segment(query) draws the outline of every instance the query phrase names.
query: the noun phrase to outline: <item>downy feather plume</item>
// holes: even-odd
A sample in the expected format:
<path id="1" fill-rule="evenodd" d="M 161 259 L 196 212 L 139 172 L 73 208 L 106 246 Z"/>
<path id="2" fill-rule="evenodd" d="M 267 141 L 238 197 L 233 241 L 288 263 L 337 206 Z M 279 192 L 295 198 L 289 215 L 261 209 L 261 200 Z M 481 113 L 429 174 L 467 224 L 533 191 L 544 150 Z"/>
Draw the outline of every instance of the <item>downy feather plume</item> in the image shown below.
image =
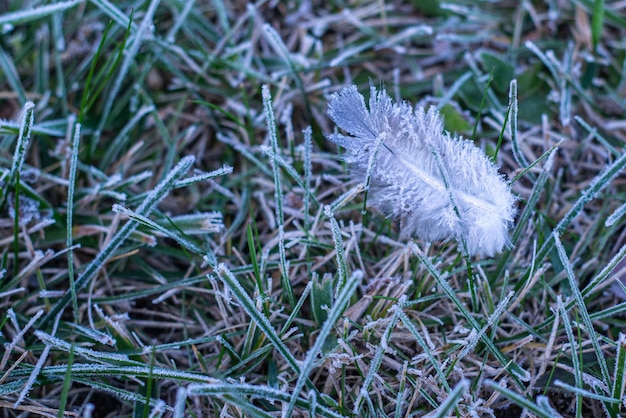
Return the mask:
<path id="1" fill-rule="evenodd" d="M 516 213 L 515 200 L 508 185 L 489 158 L 472 142 L 444 132 L 442 118 L 436 109 L 413 108 L 408 102 L 394 103 L 383 88 L 380 92 L 372 85 L 368 109 L 356 86 L 351 85 L 330 96 L 328 114 L 333 121 L 350 136 L 334 133 L 328 138 L 347 150 L 346 160 L 350 163 L 354 179 L 365 182 L 368 189 L 367 204 L 388 216 L 400 220 L 401 236 L 405 238 L 413 236 L 429 241 L 456 239 L 464 251 L 471 255 L 492 256 L 510 245 L 508 230 Z"/>

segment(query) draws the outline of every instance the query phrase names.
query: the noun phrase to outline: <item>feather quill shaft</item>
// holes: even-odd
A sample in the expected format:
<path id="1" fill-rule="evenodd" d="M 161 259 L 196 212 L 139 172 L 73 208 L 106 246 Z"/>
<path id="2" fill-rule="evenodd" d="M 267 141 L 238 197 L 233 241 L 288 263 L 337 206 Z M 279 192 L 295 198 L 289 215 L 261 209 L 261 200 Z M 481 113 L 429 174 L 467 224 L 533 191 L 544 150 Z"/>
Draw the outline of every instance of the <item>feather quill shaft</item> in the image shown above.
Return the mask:
<path id="1" fill-rule="evenodd" d="M 327 137 L 347 150 L 346 159 L 350 164 L 354 178 L 365 182 L 368 187 L 368 205 L 400 222 L 402 238 L 413 236 L 430 241 L 456 239 L 470 255 L 492 256 L 510 245 L 508 232 L 516 212 L 515 201 L 509 186 L 488 157 L 472 142 L 444 132 L 442 116 L 434 109 L 414 108 L 406 102 L 396 103 L 384 91 L 371 86 L 369 109 L 355 85 L 345 87 L 330 97 L 328 113 L 337 126 L 350 135 L 335 133 Z"/>

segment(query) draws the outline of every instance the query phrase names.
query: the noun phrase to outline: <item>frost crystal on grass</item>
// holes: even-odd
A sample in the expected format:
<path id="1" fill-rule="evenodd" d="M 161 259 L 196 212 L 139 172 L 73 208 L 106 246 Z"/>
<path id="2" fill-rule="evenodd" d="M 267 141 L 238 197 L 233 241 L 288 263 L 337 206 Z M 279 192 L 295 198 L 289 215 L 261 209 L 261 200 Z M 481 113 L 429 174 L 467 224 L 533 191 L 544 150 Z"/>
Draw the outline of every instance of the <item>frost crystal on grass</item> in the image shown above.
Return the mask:
<path id="1" fill-rule="evenodd" d="M 369 192 L 367 203 L 389 217 L 400 220 L 402 237 L 414 236 L 430 241 L 456 239 L 469 255 L 492 256 L 510 245 L 508 230 L 512 223 L 516 210 L 514 206 L 515 200 L 508 185 L 489 158 L 472 142 L 444 132 L 442 116 L 434 109 L 414 108 L 406 102 L 394 103 L 383 88 L 380 92 L 372 85 L 368 110 L 363 97 L 354 85 L 345 87 L 330 97 L 328 112 L 331 119 L 351 136 L 333 133 L 328 138 L 348 151 L 346 159 L 351 165 L 354 177 L 363 181 Z"/>
<path id="2" fill-rule="evenodd" d="M 13 194 L 9 194 L 10 198 L 8 202 L 8 213 L 11 219 L 18 217 L 18 222 L 19 226 L 29 225 L 34 220 L 39 220 L 41 216 L 39 209 L 39 202 L 31 198 L 19 195 L 19 212 L 16 214 L 15 205 L 15 199 Z"/>

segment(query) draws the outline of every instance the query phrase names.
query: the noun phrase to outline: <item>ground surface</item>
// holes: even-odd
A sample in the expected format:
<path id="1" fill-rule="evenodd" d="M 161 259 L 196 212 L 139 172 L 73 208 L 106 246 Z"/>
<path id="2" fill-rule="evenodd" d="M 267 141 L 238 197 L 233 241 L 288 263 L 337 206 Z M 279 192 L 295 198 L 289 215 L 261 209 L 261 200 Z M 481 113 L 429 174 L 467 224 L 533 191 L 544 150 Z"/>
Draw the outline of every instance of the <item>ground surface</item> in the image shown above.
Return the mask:
<path id="1" fill-rule="evenodd" d="M 300 1 L 83 1 L 17 1 L 0 3 L 0 186 L 0 340 L 6 348 L 0 362 L 0 416 L 425 416 L 619 416 L 624 413 L 625 294 L 614 277 L 624 257 L 624 186 L 626 13 L 623 1 Z M 336 128 L 326 114 L 329 95 L 352 83 L 368 98 L 370 85 L 385 86 L 390 97 L 440 109 L 447 130 L 472 140 L 497 164 L 518 200 L 516 219 L 509 232 L 512 247 L 492 257 L 465 257 L 456 241 L 437 242 L 400 238 L 400 224 L 373 209 L 363 212 L 365 176 L 354 175 L 342 158 L 344 150 L 325 139 Z"/>

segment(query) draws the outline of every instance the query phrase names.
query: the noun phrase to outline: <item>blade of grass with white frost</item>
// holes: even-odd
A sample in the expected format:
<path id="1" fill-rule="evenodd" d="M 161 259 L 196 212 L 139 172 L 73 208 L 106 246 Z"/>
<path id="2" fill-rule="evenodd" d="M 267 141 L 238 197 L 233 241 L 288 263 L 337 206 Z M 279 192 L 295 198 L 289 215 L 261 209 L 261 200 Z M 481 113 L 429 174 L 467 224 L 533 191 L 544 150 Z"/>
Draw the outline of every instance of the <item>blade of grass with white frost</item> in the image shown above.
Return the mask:
<path id="1" fill-rule="evenodd" d="M 556 145 L 554 145 L 547 150 L 540 156 L 526 167 L 524 168 L 515 176 L 509 182 L 509 184 L 513 184 L 526 175 L 530 173 L 531 169 L 547 158 L 560 146 L 563 141 L 559 141 Z"/>
<path id="2" fill-rule="evenodd" d="M 582 354 L 576 349 L 581 346 L 577 342 L 572 329 L 571 321 L 566 311 L 561 295 L 557 295 L 557 308 L 561 317 L 563 320 L 564 327 L 569 343 L 571 351 L 570 359 L 572 363 L 572 369 L 576 383 L 576 387 L 581 388 L 583 387 L 583 373 L 580 356 Z M 582 413 L 582 398 L 580 394 L 576 394 L 576 418 L 580 418 Z"/>
<path id="3" fill-rule="evenodd" d="M 567 227 L 573 220 L 584 209 L 585 205 L 595 198 L 599 192 L 609 185 L 615 177 L 617 177 L 626 166 L 626 152 L 612 163 L 606 166 L 604 170 L 595 177 L 568 211 L 556 226 L 538 251 L 537 258 L 537 262 L 543 262 L 555 245 L 555 238 L 563 233 Z M 533 264 L 527 268 L 526 274 L 531 270 L 537 267 Z"/>
<path id="4" fill-rule="evenodd" d="M 11 287 L 21 282 L 25 278 L 30 277 L 31 274 L 36 274 L 38 269 L 48 262 L 64 253 L 63 251 L 55 253 L 49 249 L 44 252 L 37 249 L 32 256 L 32 258 L 28 264 L 19 270 L 19 272 L 15 274 L 9 279 L 8 286 L 5 281 L 5 287 Z M 42 228 L 31 228 L 27 230 L 28 235 L 44 229 L 47 226 L 51 225 L 55 223 L 53 218 L 39 224 Z"/>
<path id="5" fill-rule="evenodd" d="M 36 337 L 47 346 L 69 353 L 73 348 L 74 354 L 83 358 L 88 361 L 97 362 L 107 365 L 140 366 L 144 364 L 143 362 L 130 359 L 128 355 L 122 353 L 97 351 L 87 348 L 74 345 L 61 339 L 39 330 L 34 332 Z"/>
<path id="6" fill-rule="evenodd" d="M 27 101 L 24 106 L 23 114 L 18 135 L 16 147 L 12 160 L 12 165 L 10 170 L 8 180 L 4 182 L 3 199 L 6 199 L 8 187 L 16 186 L 17 178 L 22 169 L 26 156 L 30 141 L 30 138 L 34 121 L 34 111 L 35 105 L 33 102 Z"/>
<path id="7" fill-rule="evenodd" d="M 4 370 L 7 363 L 10 355 L 17 345 L 23 338 L 25 334 L 43 314 L 43 310 L 36 311 L 36 313 L 22 329 L 19 328 L 19 322 L 18 322 L 13 308 L 9 308 L 7 311 L 7 315 L 11 320 L 17 332 L 13 337 L 10 343 L 4 343 L 4 353 L 2 358 L 0 361 L 0 370 Z"/>
<path id="8" fill-rule="evenodd" d="M 186 178 L 175 182 L 174 187 L 177 188 L 186 187 L 192 184 L 209 180 L 219 176 L 222 176 L 233 173 L 233 167 L 224 165 L 224 166 L 218 169 L 209 172 L 201 173 L 197 173 Z"/>
<path id="9" fill-rule="evenodd" d="M 439 150 L 430 143 L 428 147 L 434 159 L 439 171 L 441 180 L 445 188 L 448 198 L 449 203 L 458 220 L 463 220 L 459 206 L 457 203 L 457 198 L 458 190 L 454 190 L 448 177 L 448 171 L 444 165 L 443 157 Z M 473 272 L 472 261 L 470 254 L 474 254 L 474 250 L 470 251 L 468 245 L 468 234 L 462 234 L 455 237 L 459 243 L 464 258 L 466 262 L 467 282 L 470 295 L 472 309 L 476 312 L 480 309 L 475 281 Z M 498 232 L 492 231 L 496 236 Z M 507 236 L 506 241 L 510 240 Z"/>
<path id="10" fill-rule="evenodd" d="M 82 335 L 94 341 L 104 345 L 108 345 L 115 348 L 117 342 L 115 338 L 114 338 L 107 332 L 100 331 L 86 326 L 81 325 L 77 323 L 71 323 L 73 324 L 68 324 L 76 330 L 78 335 Z"/>
<path id="11" fill-rule="evenodd" d="M 509 389 L 499 385 L 498 383 L 492 380 L 486 380 L 484 384 L 499 393 L 519 406 L 529 411 L 534 414 L 539 418 L 554 418 L 559 416 L 555 416 L 550 409 L 547 410 L 534 403 L 527 398 Z"/>
<path id="12" fill-rule="evenodd" d="M 340 67 L 345 62 L 349 61 L 353 57 L 358 56 L 362 52 L 367 50 L 371 50 L 376 44 L 378 40 L 368 40 L 361 43 L 356 44 L 356 46 L 353 45 L 347 46 L 338 50 L 338 55 L 330 61 L 329 66 L 332 67 Z"/>
<path id="13" fill-rule="evenodd" d="M 237 361 L 237 363 L 233 362 L 233 366 L 220 372 L 223 376 L 229 376 L 243 369 L 250 370 L 255 369 L 259 367 L 263 367 L 267 356 L 273 349 L 273 345 L 266 345 L 260 348 L 256 348 L 253 344 L 248 344 L 239 350 L 236 349 L 224 339 L 219 339 L 218 341 Z M 249 330 L 244 338 L 253 337 L 257 329 L 254 324 L 248 327 Z"/>
<path id="14" fill-rule="evenodd" d="M 318 199 L 311 193 L 312 165 L 311 161 L 312 147 L 312 128 L 309 126 L 303 130 L 304 142 L 304 200 L 303 204 L 304 208 L 304 230 L 308 235 L 310 230 L 309 225 L 310 209 L 311 199 Z"/>
<path id="15" fill-rule="evenodd" d="M 424 352 L 433 368 L 439 380 L 439 382 L 446 391 L 450 393 L 451 389 L 444 373 L 441 368 L 439 363 L 432 354 L 431 347 L 429 346 L 416 328 L 413 320 L 409 318 L 403 310 L 406 304 L 399 304 L 400 300 L 397 304 L 392 307 L 393 311 L 398 311 L 398 316 L 407 330 L 413 337 Z"/>
<path id="16" fill-rule="evenodd" d="M 13 406 L 14 410 L 18 407 L 26 397 L 31 390 L 36 381 L 38 376 L 42 373 L 42 368 L 47 360 L 51 347 L 47 345 L 42 351 L 35 365 L 29 373 L 26 382 Z M 55 319 L 52 332 L 56 333 L 61 314 L 58 314 Z M 27 326 L 33 324 L 42 313 L 40 309 L 31 320 Z M 29 369 L 20 369 L 20 371 L 27 373 Z M 18 370 L 13 374 L 19 375 Z"/>
<path id="17" fill-rule="evenodd" d="M 101 159 L 100 164 L 101 167 L 108 167 L 113 164 L 114 158 L 118 158 L 120 152 L 126 144 L 130 131 L 136 128 L 139 122 L 148 114 L 156 110 L 154 105 L 145 105 L 139 108 L 111 141 L 107 143 L 106 149 Z"/>
<path id="18" fill-rule="evenodd" d="M 327 204 L 324 208 L 325 215 L 329 218 L 334 243 L 337 267 L 337 285 L 335 291 L 335 298 L 337 297 L 347 279 L 347 266 L 343 241 L 341 234 L 341 230 L 330 208 Z"/>
<path id="19" fill-rule="evenodd" d="M 68 278 L 70 286 L 70 292 L 74 317 L 74 323 L 80 324 L 76 289 L 74 279 L 73 239 L 73 221 L 74 199 L 76 184 L 76 175 L 81 129 L 81 123 L 74 124 L 72 122 L 69 126 L 74 125 L 74 133 L 70 155 L 68 183 L 67 211 L 66 216 L 66 243 L 68 262 Z"/>
<path id="20" fill-rule="evenodd" d="M 608 150 L 612 153 L 614 157 L 618 157 L 622 152 L 617 150 L 603 135 L 601 135 L 597 128 L 591 126 L 581 117 L 577 115 L 574 117 L 575 121 L 579 123 L 586 131 L 596 139 Z"/>
<path id="21" fill-rule="evenodd" d="M 347 191 L 343 193 L 332 202 L 328 205 L 332 213 L 336 212 L 354 199 L 358 195 L 365 190 L 365 183 L 358 183 L 357 185 L 351 188 Z"/>
<path id="22" fill-rule="evenodd" d="M 180 341 L 170 343 L 151 345 L 147 345 L 143 347 L 139 350 L 128 350 L 128 354 L 140 354 L 145 355 L 150 353 L 154 351 L 156 353 L 162 352 L 170 350 L 175 350 L 180 349 L 188 346 L 206 344 L 217 340 L 217 336 L 212 335 L 208 336 L 196 338 L 192 338 Z M 207 280 L 204 277 L 203 280 Z"/>
<path id="23" fill-rule="evenodd" d="M 150 169 L 134 175 L 124 178 L 120 176 L 115 179 L 115 181 L 108 184 L 106 186 L 118 189 L 125 188 L 129 187 L 148 179 L 154 177 L 154 172 Z M 119 200 L 126 200 L 125 198 Z M 108 179 L 111 180 L 111 178 Z"/>
<path id="24" fill-rule="evenodd" d="M 0 382 L 0 396 L 4 396 L 16 393 L 27 383 L 27 379 L 17 379 L 17 380 L 5 383 Z M 11 369 L 8 370 L 11 371 Z"/>
<path id="25" fill-rule="evenodd" d="M 67 118 L 41 122 L 33 125 L 31 130 L 31 134 L 46 135 L 53 137 L 62 137 L 66 134 L 67 128 Z M 21 124 L 16 122 L 4 120 L 0 120 L 0 134 L 18 134 Z M 45 175 L 52 176 L 46 172 Z"/>
<path id="26" fill-rule="evenodd" d="M 51 24 L 51 28 L 53 43 L 54 45 L 53 54 L 57 81 L 55 87 L 55 95 L 60 103 L 63 110 L 62 114 L 67 115 L 72 114 L 69 110 L 67 95 L 68 83 L 66 79 L 64 64 L 64 58 L 66 51 L 66 45 L 63 27 L 63 20 L 64 16 L 60 13 L 52 15 Z"/>
<path id="27" fill-rule="evenodd" d="M 188 396 L 196 396 L 207 395 L 211 396 L 220 395 L 244 395 L 251 396 L 256 398 L 277 401 L 287 403 L 292 397 L 292 395 L 277 389 L 266 386 L 255 385 L 243 383 L 217 383 L 208 385 L 196 384 L 192 384 L 187 387 Z M 343 418 L 344 416 L 333 411 L 317 403 L 316 408 L 317 416 L 332 418 Z M 309 402 L 301 398 L 297 398 L 295 405 L 306 410 Z M 272 418 L 276 415 L 268 415 Z"/>
<path id="28" fill-rule="evenodd" d="M 363 399 L 367 400 L 370 410 L 370 414 L 374 413 L 375 409 L 369 393 L 370 386 L 374 380 L 378 376 L 378 372 L 382 363 L 384 354 L 387 352 L 390 344 L 391 335 L 401 317 L 402 309 L 406 306 L 407 296 L 403 294 L 392 308 L 393 315 L 388 320 L 388 324 L 381 337 L 375 353 L 370 363 L 368 371 L 362 384 L 352 412 L 358 417 Z"/>
<path id="29" fill-rule="evenodd" d="M 626 257 L 626 245 L 623 245 L 618 252 L 607 264 L 590 282 L 580 293 L 584 299 L 592 294 L 596 288 L 600 286 L 610 275 L 616 265 Z M 626 303 L 622 303 L 603 310 L 589 314 L 592 321 L 599 320 L 603 318 L 618 315 L 622 312 L 626 311 Z M 536 327 L 536 329 L 540 329 L 550 325 L 554 320 L 554 315 L 551 315 L 543 322 Z M 568 311 L 576 304 L 576 299 L 570 299 L 565 305 L 565 310 Z M 535 264 L 534 260 L 531 265 L 532 266 L 536 265 Z M 622 284 L 619 280 L 618 284 Z"/>
<path id="30" fill-rule="evenodd" d="M 308 296 L 312 289 L 313 283 L 312 281 L 309 281 L 305 287 L 300 297 L 293 310 L 282 326 L 282 328 L 279 334 L 282 336 L 290 329 L 291 325 L 295 320 L 306 300 Z"/>
<path id="31" fill-rule="evenodd" d="M 307 353 L 298 376 L 298 380 L 292 391 L 291 400 L 286 410 L 283 415 L 285 417 L 291 417 L 299 396 L 305 385 L 309 380 L 309 376 L 317 361 L 317 356 L 322 350 L 327 338 L 333 330 L 337 322 L 349 304 L 350 300 L 363 278 L 363 272 L 356 270 L 350 277 L 345 284 L 340 290 L 333 305 L 328 312 L 328 316 L 317 336 L 314 344 Z"/>
<path id="32" fill-rule="evenodd" d="M 209 252 L 214 259 L 215 257 L 211 250 L 201 248 L 194 243 L 172 229 L 168 229 L 151 220 L 145 216 L 140 215 L 133 211 L 119 204 L 114 204 L 111 210 L 115 213 L 121 214 L 131 219 L 160 233 L 165 236 L 174 240 L 184 248 L 196 254 L 208 254 Z"/>
<path id="33" fill-rule="evenodd" d="M 7 298 L 12 295 L 19 293 L 25 292 L 27 288 L 23 287 L 20 287 L 2 292 L 0 292 L 0 299 Z M 0 280 L 4 279 L 4 277 L 6 270 L 0 270 Z M 1 371 L 2 367 L 0 367 Z"/>
<path id="34" fill-rule="evenodd" d="M 147 418 L 161 418 L 166 412 L 170 412 L 172 411 L 172 407 L 168 406 L 163 400 L 159 399 L 155 401 L 157 402 L 156 403 L 149 412 L 149 414 Z"/>
<path id="35" fill-rule="evenodd" d="M 134 392 L 104 383 L 101 381 L 92 380 L 73 376 L 73 381 L 95 389 L 101 392 L 109 393 L 121 400 L 139 403 L 153 407 L 157 407 L 160 401 L 160 400 L 152 398 L 148 398 L 140 393 Z M 171 411 L 172 407 L 166 406 L 167 410 Z M 130 376 L 131 378 L 135 376 Z"/>
<path id="36" fill-rule="evenodd" d="M 178 281 L 171 282 L 157 286 L 135 291 L 130 291 L 126 293 L 121 293 L 118 295 L 94 298 L 92 298 L 92 302 L 97 303 L 108 303 L 124 301 L 128 301 L 160 295 L 173 290 L 176 289 L 193 286 L 203 282 L 207 279 L 199 275 L 199 277 L 192 277 Z"/>
<path id="37" fill-rule="evenodd" d="M 43 18 L 55 13 L 63 11 L 85 2 L 85 0 L 70 0 L 72 1 L 58 2 L 43 6 L 26 8 L 18 11 L 0 15 L 0 26 L 7 25 L 11 25 L 13 26 L 29 22 Z"/>
<path id="38" fill-rule="evenodd" d="M 104 102 L 102 110 L 99 115 L 100 117 L 94 136 L 94 140 L 91 146 L 93 149 L 99 141 L 100 134 L 108 122 L 108 118 L 112 109 L 114 103 L 119 97 L 119 92 L 123 82 L 127 78 L 127 74 L 131 66 L 135 64 L 137 54 L 146 36 L 150 36 L 150 29 L 154 24 L 153 18 L 160 0 L 151 0 L 146 11 L 144 13 L 142 21 L 134 34 L 134 38 L 123 54 L 124 58 L 111 87 L 110 88 Z"/>
<path id="39" fill-rule="evenodd" d="M 571 64 L 573 53 L 573 45 L 570 43 L 564 53 L 564 57 L 562 62 L 558 61 L 553 51 L 549 50 L 545 53 L 540 50 L 534 43 L 528 40 L 523 45 L 536 55 L 549 70 L 554 80 L 554 84 L 559 86 L 559 104 L 560 109 L 559 114 L 562 124 L 569 124 L 569 106 L 568 102 L 571 101 L 570 87 L 574 88 L 579 98 L 588 103 L 593 105 L 595 102 L 588 93 L 581 85 L 578 77 L 571 77 Z"/>
<path id="40" fill-rule="evenodd" d="M 394 418 L 401 418 L 403 412 L 405 402 L 405 398 L 407 391 L 406 385 L 408 370 L 408 361 L 404 360 L 401 372 L 400 371 L 399 376 L 400 385 L 399 385 L 395 401 L 395 409 Z"/>
<path id="41" fill-rule="evenodd" d="M 109 377 L 113 375 L 135 378 L 148 378 L 152 373 L 152 377 L 165 380 L 172 380 L 180 382 L 197 383 L 212 383 L 218 380 L 201 373 L 195 373 L 183 371 L 167 369 L 162 367 L 150 367 L 150 365 L 134 366 L 113 366 L 109 364 L 75 364 L 72 365 L 72 375 L 76 377 Z M 53 366 L 46 366 L 42 368 L 40 373 L 48 378 L 63 378 L 67 371 L 67 365 L 57 365 Z M 21 377 L 31 374 L 29 370 L 16 370 L 14 376 Z"/>
<path id="42" fill-rule="evenodd" d="M 461 380 L 449 394 L 445 401 L 436 410 L 425 416 L 429 418 L 444 418 L 452 415 L 451 412 L 458 404 L 462 397 L 467 391 L 470 385 L 470 381 L 465 379 Z"/>
<path id="43" fill-rule="evenodd" d="M 273 155 L 270 160 L 273 175 L 275 192 L 274 194 L 276 209 L 276 219 L 279 231 L 279 246 L 281 283 L 290 306 L 294 306 L 295 300 L 288 274 L 288 268 L 285 255 L 284 229 L 283 195 L 280 168 L 280 164 L 277 158 L 279 154 L 279 149 L 277 131 L 271 96 L 268 85 L 264 84 L 262 87 L 262 95 L 265 114 L 271 149 Z"/>
<path id="44" fill-rule="evenodd" d="M 454 83 L 450 87 L 446 89 L 446 93 L 442 97 L 438 99 L 437 108 L 440 110 L 449 103 L 452 99 L 458 92 L 465 83 L 474 75 L 470 72 L 466 72 L 456 79 Z"/>
<path id="45" fill-rule="evenodd" d="M 183 3 L 183 8 L 176 14 L 175 19 L 171 27 L 168 32 L 164 38 L 168 43 L 175 43 L 176 36 L 179 31 L 187 21 L 190 14 L 194 6 L 196 6 L 196 0 L 190 0 Z"/>
<path id="46" fill-rule="evenodd" d="M 280 338 L 267 317 L 257 310 L 255 302 L 250 297 L 230 270 L 221 262 L 217 267 L 216 271 L 218 276 L 234 296 L 248 315 L 257 325 L 260 329 L 271 342 L 274 348 L 282 355 L 289 365 L 297 374 L 301 375 L 300 370 L 300 366 L 287 347 Z M 307 381 L 311 388 L 315 388 L 313 384 L 309 382 L 307 376 Z"/>
<path id="47" fill-rule="evenodd" d="M 262 90 L 263 102 L 271 149 L 273 153 L 273 158 L 270 158 L 270 162 L 272 170 L 274 183 L 275 193 L 274 193 L 276 208 L 276 217 L 278 225 L 284 225 L 283 200 L 281 176 L 280 175 L 280 165 L 276 158 L 279 154 L 279 149 L 276 124 L 274 112 L 272 106 L 272 100 L 268 85 L 263 85 Z"/>
<path id="48" fill-rule="evenodd" d="M 617 399 L 592 392 L 581 387 L 577 387 L 570 385 L 565 382 L 559 380 L 555 380 L 554 385 L 560 388 L 565 389 L 574 393 L 578 396 L 587 398 L 597 400 L 603 403 L 603 407 L 607 404 L 611 404 L 620 403 L 624 400 Z M 614 416 L 610 415 L 608 410 L 605 408 L 605 413 L 611 418 L 619 418 L 619 416 Z"/>
<path id="49" fill-rule="evenodd" d="M 50 350 L 50 346 L 46 346 L 42 351 L 31 373 L 18 397 L 18 399 L 14 402 L 13 407 L 15 410 L 19 406 L 26 397 L 32 388 L 45 362 L 47 361 Z"/>
<path id="50" fill-rule="evenodd" d="M 589 315 L 592 321 L 603 320 L 603 319 L 618 316 L 625 312 L 626 312 L 626 301 L 617 305 L 612 306 L 603 310 L 598 311 L 593 313 Z M 626 288 L 619 279 L 615 281 L 619 285 L 622 292 L 626 294 Z"/>
<path id="51" fill-rule="evenodd" d="M 613 386 L 611 389 L 612 398 L 618 402 L 613 404 L 612 413 L 616 416 L 618 416 L 624 406 L 619 400 L 624 399 L 626 387 L 626 334 L 620 333 L 617 342 L 617 353 L 615 361 L 615 366 L 613 376 Z"/>
<path id="52" fill-rule="evenodd" d="M 544 52 L 539 49 L 531 40 L 527 40 L 524 45 L 524 46 L 536 55 L 546 67 L 550 72 L 554 80 L 559 80 L 560 78 L 558 69 L 555 66 L 552 60 L 549 59 Z"/>
<path id="53" fill-rule="evenodd" d="M 80 274 L 75 283 L 75 292 L 79 291 L 91 281 L 117 249 L 129 236 L 139 225 L 135 220 L 129 220 L 114 236 L 109 242 L 87 266 L 84 271 Z M 168 173 L 167 177 L 156 186 L 146 197 L 136 210 L 137 214 L 145 216 L 150 214 L 156 207 L 169 193 L 173 188 L 176 182 L 189 171 L 195 160 L 194 156 L 186 156 Z M 71 293 L 67 292 L 62 299 L 58 301 L 52 309 L 40 323 L 38 328 L 41 328 L 67 306 L 71 299 Z"/>
<path id="54" fill-rule="evenodd" d="M 605 227 L 610 227 L 614 225 L 625 213 L 626 215 L 626 203 L 624 203 L 616 209 L 613 212 L 606 220 L 605 223 Z"/>
<path id="55" fill-rule="evenodd" d="M 458 362 L 473 350 L 482 338 L 489 339 L 490 337 L 486 335 L 488 328 L 494 325 L 499 318 L 504 314 L 509 303 L 515 292 L 510 291 L 500 302 L 492 314 L 488 318 L 486 323 L 480 330 L 472 329 L 466 339 L 466 345 L 457 355 L 448 368 L 446 375 L 450 375 Z"/>
<path id="56" fill-rule="evenodd" d="M 559 108 L 559 115 L 561 124 L 563 128 L 568 128 L 571 122 L 571 96 L 572 96 L 570 83 L 567 77 L 561 76 L 558 81 L 560 90 L 559 99 L 560 99 Z M 573 71 L 572 66 L 573 46 L 570 42 L 564 53 L 562 68 L 563 74 L 571 74 Z"/>
<path id="57" fill-rule="evenodd" d="M 210 385 L 213 386 L 219 386 L 222 390 L 208 391 L 209 398 L 220 397 L 226 404 L 235 406 L 239 410 L 243 411 L 243 416 L 257 417 L 262 418 L 271 418 L 276 417 L 265 409 L 267 408 L 261 408 L 260 406 L 256 405 L 253 399 L 249 399 L 239 393 L 234 393 L 229 389 L 230 383 L 226 383 L 222 385 Z M 261 395 L 260 399 L 274 400 L 271 398 L 267 398 Z M 257 391 L 259 394 L 265 392 L 261 389 Z M 197 395 L 190 391 L 189 396 Z"/>
<path id="58" fill-rule="evenodd" d="M 184 414 L 186 406 L 186 403 L 188 392 L 186 387 L 178 387 L 176 394 L 176 399 L 173 412 L 173 418 L 184 418 Z"/>
<path id="59" fill-rule="evenodd" d="M 555 235 L 555 243 L 560 260 L 566 271 L 572 294 L 576 302 L 578 309 L 578 313 L 582 318 L 596 355 L 602 374 L 603 381 L 607 388 L 611 386 L 612 380 L 609 373 L 605 357 L 590 317 L 582 295 L 579 289 L 579 285 L 572 268 L 564 248 L 559 237 Z M 564 315 L 564 322 L 566 317 Z"/>
<path id="60" fill-rule="evenodd" d="M 304 181 L 292 165 L 291 165 L 279 154 L 275 154 L 273 149 L 265 145 L 261 145 L 261 150 L 271 159 L 277 162 L 279 166 L 284 168 L 287 174 L 304 190 L 306 189 Z M 317 198 L 313 195 L 309 197 L 317 204 Z"/>
<path id="61" fill-rule="evenodd" d="M 263 163 L 243 144 L 237 140 L 222 132 L 218 132 L 216 137 L 219 141 L 232 147 L 236 151 L 251 162 L 261 171 L 266 175 L 270 177 L 272 176 L 272 171 L 267 169 L 267 165 Z"/>
<path id="62" fill-rule="evenodd" d="M 513 230 L 511 237 L 512 243 L 515 244 L 519 239 L 522 233 L 527 226 L 530 219 L 535 210 L 536 205 L 544 189 L 546 183 L 550 176 L 554 162 L 557 147 L 553 147 L 538 177 L 534 182 L 531 192 Z"/>
<path id="63" fill-rule="evenodd" d="M 416 244 L 411 242 L 409 245 L 412 253 L 424 264 L 426 268 L 435 279 L 448 297 L 457 307 L 459 311 L 477 333 L 482 328 L 476 320 L 459 299 L 454 291 L 439 271 L 423 253 Z M 529 378 L 528 372 L 523 369 L 516 363 L 506 358 L 495 345 L 493 341 L 484 333 L 481 338 L 487 349 L 500 363 L 503 368 L 509 371 L 517 385 L 521 388 L 525 386 L 520 379 L 525 380 Z"/>
<path id="64" fill-rule="evenodd" d="M 586 297 L 589 295 L 601 284 L 609 277 L 615 268 L 626 256 L 626 243 L 619 250 L 596 276 L 592 278 L 588 285 L 581 291 L 581 296 Z M 571 306 L 567 306 L 568 309 Z"/>
<path id="65" fill-rule="evenodd" d="M 463 55 L 464 62 L 465 60 L 474 75 L 476 85 L 482 92 L 482 97 L 476 114 L 481 115 L 484 109 L 488 109 L 489 113 L 493 113 L 500 117 L 501 113 L 500 109 L 502 108 L 501 102 L 499 94 L 495 93 L 492 84 L 494 80 L 493 70 L 486 74 L 481 68 L 476 60 L 474 55 L 469 52 L 465 52 Z M 477 119 L 472 130 L 471 138 L 476 138 L 476 133 L 478 126 L 479 118 L 475 118 Z"/>
<path id="66" fill-rule="evenodd" d="M 308 98 L 309 96 L 305 88 L 300 74 L 301 70 L 295 65 L 288 48 L 287 47 L 280 36 L 270 24 L 264 23 L 262 27 L 263 33 L 268 42 L 282 58 L 289 68 L 289 71 L 295 82 L 298 89 L 299 89 L 304 105 L 306 111 L 309 112 L 310 106 Z"/>
<path id="67" fill-rule="evenodd" d="M 541 396 L 537 396 L 536 401 L 538 407 L 542 410 L 549 414 L 551 417 L 556 418 L 560 418 L 561 416 L 552 406 L 549 397 L 540 395 Z"/>
<path id="68" fill-rule="evenodd" d="M 20 77 L 16 69 L 15 64 L 12 57 L 0 46 L 0 69 L 6 78 L 7 82 L 11 88 L 11 91 L 15 92 L 18 98 L 20 103 L 27 103 L 28 101 L 25 89 L 20 79 Z"/>
<path id="69" fill-rule="evenodd" d="M 181 232 L 188 235 L 200 235 L 208 233 L 216 233 L 224 229 L 223 216 L 220 212 L 200 212 L 194 214 L 174 216 L 159 220 L 157 223 L 162 226 L 165 225 L 171 226 L 172 224 Z"/>
<path id="70" fill-rule="evenodd" d="M 513 151 L 513 155 L 518 165 L 523 168 L 529 165 L 528 161 L 520 149 L 517 133 L 518 123 L 518 113 L 517 84 L 517 80 L 513 79 L 510 83 L 509 96 L 509 122 L 512 146 Z"/>

